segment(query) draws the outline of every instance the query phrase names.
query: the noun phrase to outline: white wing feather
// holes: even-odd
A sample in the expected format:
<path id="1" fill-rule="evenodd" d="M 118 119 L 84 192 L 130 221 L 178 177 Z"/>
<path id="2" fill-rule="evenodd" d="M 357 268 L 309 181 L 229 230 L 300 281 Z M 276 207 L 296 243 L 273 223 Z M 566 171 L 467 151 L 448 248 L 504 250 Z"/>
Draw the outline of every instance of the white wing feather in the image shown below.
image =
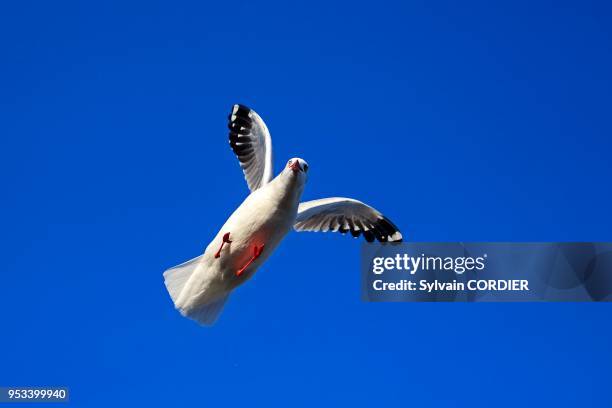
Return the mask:
<path id="1" fill-rule="evenodd" d="M 229 144 L 239 160 L 240 165 L 243 170 L 249 189 L 254 191 L 271 181 L 273 177 L 272 152 L 271 136 L 264 122 L 256 112 L 245 106 L 236 104 L 234 105 L 228 118 L 229 120 L 228 127 L 230 131 L 229 136 Z"/>
<path id="2" fill-rule="evenodd" d="M 350 232 L 355 238 L 362 234 L 369 243 L 376 239 L 381 242 L 398 242 L 402 241 L 402 235 L 396 226 L 387 218 L 375 209 L 359 201 L 353 199 L 340 197 L 332 197 L 300 203 L 294 229 L 298 231 L 318 231 L 322 232 L 337 231 L 344 233 Z"/>

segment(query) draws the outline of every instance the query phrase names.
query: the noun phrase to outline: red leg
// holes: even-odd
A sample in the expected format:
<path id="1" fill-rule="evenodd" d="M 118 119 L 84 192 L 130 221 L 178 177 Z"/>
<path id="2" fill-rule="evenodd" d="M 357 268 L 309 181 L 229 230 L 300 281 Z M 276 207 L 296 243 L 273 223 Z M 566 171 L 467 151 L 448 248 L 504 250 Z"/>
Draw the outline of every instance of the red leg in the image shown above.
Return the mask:
<path id="1" fill-rule="evenodd" d="M 221 253 L 221 251 L 225 243 L 229 243 L 233 242 L 229 240 L 230 234 L 229 232 L 223 235 L 223 236 L 221 245 L 214 257 L 217 258 L 219 258 Z"/>
<path id="2" fill-rule="evenodd" d="M 236 272 L 236 276 L 241 276 L 241 275 L 246 269 L 249 266 L 260 256 L 263 251 L 264 247 L 264 243 L 260 246 L 254 245 L 254 250 L 253 255 L 245 265 L 240 269 Z"/>

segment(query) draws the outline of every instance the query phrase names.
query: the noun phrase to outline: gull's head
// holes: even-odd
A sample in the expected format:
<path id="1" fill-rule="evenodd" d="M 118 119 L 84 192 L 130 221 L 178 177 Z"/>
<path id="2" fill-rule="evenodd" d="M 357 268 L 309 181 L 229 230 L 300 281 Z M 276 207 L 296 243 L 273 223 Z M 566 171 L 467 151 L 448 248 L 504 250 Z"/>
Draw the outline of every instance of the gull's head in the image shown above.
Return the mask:
<path id="1" fill-rule="evenodd" d="M 302 184 L 306 183 L 308 170 L 309 168 L 308 163 L 304 160 L 300 158 L 291 158 L 287 163 L 284 172 L 291 177 L 294 178 Z"/>

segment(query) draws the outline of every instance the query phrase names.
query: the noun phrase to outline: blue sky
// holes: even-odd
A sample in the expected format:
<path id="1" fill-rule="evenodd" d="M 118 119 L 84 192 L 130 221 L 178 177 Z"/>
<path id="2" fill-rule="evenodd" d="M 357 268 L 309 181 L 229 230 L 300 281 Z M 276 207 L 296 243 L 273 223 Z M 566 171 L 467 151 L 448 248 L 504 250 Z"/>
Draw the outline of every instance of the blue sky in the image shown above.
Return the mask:
<path id="1" fill-rule="evenodd" d="M 239 167 L 227 143 L 226 117 L 232 103 L 245 103 L 259 112 L 271 129 L 277 168 L 289 157 L 302 156 L 311 165 L 304 199 L 341 195 L 369 202 L 390 217 L 410 241 L 610 241 L 612 64 L 610 4 L 584 1 L 420 2 L 142 2 L 13 2 L 0 5 L 0 254 L 2 258 L 0 293 L 0 385 L 68 385 L 74 406 L 167 406 L 174 401 L 184 406 L 305 406 L 321 405 L 451 407 L 608 405 L 612 334 L 609 304 L 365 304 L 359 298 L 359 241 L 332 234 L 291 233 L 254 279 L 236 291 L 214 329 L 202 328 L 178 315 L 163 286 L 162 270 L 199 254 L 248 191 Z"/>

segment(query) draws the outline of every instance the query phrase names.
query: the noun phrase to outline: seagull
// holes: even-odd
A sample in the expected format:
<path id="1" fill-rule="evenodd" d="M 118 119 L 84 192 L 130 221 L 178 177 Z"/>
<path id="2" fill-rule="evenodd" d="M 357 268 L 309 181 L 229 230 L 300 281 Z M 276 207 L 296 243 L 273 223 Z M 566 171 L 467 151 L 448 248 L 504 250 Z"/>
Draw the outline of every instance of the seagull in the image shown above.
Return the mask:
<path id="1" fill-rule="evenodd" d="M 163 273 L 165 285 L 176 308 L 182 315 L 207 326 L 214 324 L 233 290 L 250 279 L 271 254 L 290 230 L 350 233 L 354 237 L 362 236 L 369 242 L 401 242 L 402 236 L 397 227 L 387 218 L 374 208 L 352 198 L 334 197 L 300 202 L 304 187 L 308 177 L 309 164 L 302 158 L 290 158 L 281 173 L 274 177 L 271 136 L 265 123 L 255 111 L 243 105 L 235 104 L 228 117 L 229 143 L 242 168 L 250 193 L 228 219 L 201 255 L 167 270 Z"/>

